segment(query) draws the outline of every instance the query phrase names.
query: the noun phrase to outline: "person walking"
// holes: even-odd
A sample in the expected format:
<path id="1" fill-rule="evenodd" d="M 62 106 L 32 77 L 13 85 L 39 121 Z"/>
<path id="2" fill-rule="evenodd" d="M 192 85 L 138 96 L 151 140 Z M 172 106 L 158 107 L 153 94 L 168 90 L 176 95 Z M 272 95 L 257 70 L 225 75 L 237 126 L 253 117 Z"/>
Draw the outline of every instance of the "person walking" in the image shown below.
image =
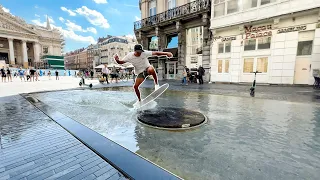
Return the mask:
<path id="1" fill-rule="evenodd" d="M 93 80 L 94 73 L 91 69 L 90 72 L 91 80 Z"/>
<path id="2" fill-rule="evenodd" d="M 6 82 L 6 72 L 4 67 L 3 65 L 2 69 L 0 69 L 1 76 L 2 78 L 2 82 Z"/>
<path id="3" fill-rule="evenodd" d="M 12 82 L 12 78 L 11 71 L 8 66 L 7 69 L 7 75 L 8 83 L 10 78 L 10 82 Z"/>
<path id="4" fill-rule="evenodd" d="M 25 72 L 26 78 L 28 83 L 29 78 L 31 83 L 30 72 L 29 68 L 28 67 Z"/>
<path id="5" fill-rule="evenodd" d="M 30 72 L 30 83 L 31 81 L 31 77 L 33 82 L 34 82 L 35 76 L 36 71 L 31 67 Z"/>
<path id="6" fill-rule="evenodd" d="M 109 64 L 104 64 L 104 68 L 102 68 L 102 75 L 104 79 L 105 77 L 105 81 L 108 83 L 106 84 L 109 84 L 108 79 L 108 75 L 110 71 L 109 70 L 107 66 Z"/>
<path id="7" fill-rule="evenodd" d="M 51 71 L 49 69 L 48 73 L 48 77 L 50 81 L 51 79 Z"/>
<path id="8" fill-rule="evenodd" d="M 199 84 L 203 84 L 203 77 L 205 72 L 204 68 L 200 65 L 198 69 L 198 72 Z"/>
<path id="9" fill-rule="evenodd" d="M 184 85 L 188 85 L 187 78 L 187 66 L 185 66 L 183 70 L 183 83 Z"/>
<path id="10" fill-rule="evenodd" d="M 116 67 L 114 65 L 111 71 L 111 83 L 114 78 L 116 79 L 116 83 L 118 83 L 118 78 L 117 73 L 118 75 Z"/>
<path id="11" fill-rule="evenodd" d="M 56 80 L 59 80 L 59 73 L 56 69 L 55 73 L 56 77 Z"/>
<path id="12" fill-rule="evenodd" d="M 21 80 L 22 83 L 22 78 L 23 78 L 25 82 L 26 80 L 24 74 L 26 73 L 23 71 L 21 67 L 20 68 L 18 71 L 19 76 Z"/>

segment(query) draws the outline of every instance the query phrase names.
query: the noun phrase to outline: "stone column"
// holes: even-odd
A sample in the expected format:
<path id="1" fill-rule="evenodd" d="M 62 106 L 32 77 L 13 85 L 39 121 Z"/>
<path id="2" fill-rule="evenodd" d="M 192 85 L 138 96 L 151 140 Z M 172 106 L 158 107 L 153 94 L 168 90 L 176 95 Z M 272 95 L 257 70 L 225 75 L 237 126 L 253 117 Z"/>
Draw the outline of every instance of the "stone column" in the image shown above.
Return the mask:
<path id="1" fill-rule="evenodd" d="M 22 40 L 22 52 L 23 62 L 23 66 L 24 68 L 28 68 L 28 61 L 27 48 L 26 41 L 24 40 Z"/>
<path id="2" fill-rule="evenodd" d="M 185 65 L 186 61 L 186 30 L 182 23 L 180 21 L 176 22 L 176 29 L 178 33 L 178 62 L 177 66 L 178 68 L 178 72 L 176 78 L 178 79 L 182 79 L 183 74 L 182 76 L 183 69 Z"/>
<path id="3" fill-rule="evenodd" d="M 49 55 L 54 55 L 54 49 L 52 45 L 50 45 L 49 48 Z"/>
<path id="4" fill-rule="evenodd" d="M 14 53 L 13 40 L 12 38 L 8 38 L 9 48 L 9 53 L 10 59 L 9 60 L 11 65 L 14 65 L 15 63 Z"/>
<path id="5" fill-rule="evenodd" d="M 34 61 L 35 63 L 39 63 L 40 59 L 40 58 L 39 54 L 40 56 L 39 49 L 39 43 L 38 42 L 34 42 L 33 44 L 34 56 Z"/>
<path id="6" fill-rule="evenodd" d="M 210 48 L 212 36 L 211 38 L 211 32 L 209 28 L 210 26 L 210 21 L 209 17 L 207 13 L 205 13 L 202 15 L 203 31 L 203 36 L 202 53 L 202 66 L 205 70 L 204 82 L 205 81 L 209 81 L 210 61 Z"/>

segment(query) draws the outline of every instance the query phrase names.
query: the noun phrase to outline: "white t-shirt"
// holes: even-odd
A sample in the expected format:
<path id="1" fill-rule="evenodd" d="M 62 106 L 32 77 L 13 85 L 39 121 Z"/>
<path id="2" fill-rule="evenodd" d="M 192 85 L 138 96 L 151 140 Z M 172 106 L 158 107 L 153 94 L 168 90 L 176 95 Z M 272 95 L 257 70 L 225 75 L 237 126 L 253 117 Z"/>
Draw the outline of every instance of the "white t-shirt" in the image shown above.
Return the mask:
<path id="1" fill-rule="evenodd" d="M 102 73 L 109 74 L 109 69 L 107 67 L 103 67 L 105 68 L 102 68 Z"/>
<path id="2" fill-rule="evenodd" d="M 150 67 L 151 66 L 149 62 L 148 57 L 152 56 L 152 51 L 143 51 L 139 57 L 135 57 L 134 52 L 132 52 L 128 53 L 123 59 L 122 61 L 130 63 L 134 66 L 135 72 L 135 74 L 139 74 L 146 70 L 146 68 Z"/>

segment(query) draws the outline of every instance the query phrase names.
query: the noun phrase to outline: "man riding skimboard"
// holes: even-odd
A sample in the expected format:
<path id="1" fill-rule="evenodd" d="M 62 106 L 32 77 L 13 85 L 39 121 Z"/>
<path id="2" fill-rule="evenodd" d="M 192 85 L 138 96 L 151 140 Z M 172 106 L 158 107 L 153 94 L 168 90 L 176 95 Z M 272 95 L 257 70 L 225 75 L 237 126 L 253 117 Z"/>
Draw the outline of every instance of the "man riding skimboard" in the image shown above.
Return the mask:
<path id="1" fill-rule="evenodd" d="M 141 103 L 141 99 L 140 94 L 139 87 L 149 75 L 153 75 L 152 76 L 154 80 L 155 88 L 156 91 L 159 88 L 157 75 L 154 68 L 150 64 L 148 58 L 148 57 L 155 56 L 160 56 L 164 55 L 169 57 L 173 57 L 173 54 L 169 52 L 146 51 L 144 51 L 142 45 L 138 44 L 134 46 L 134 52 L 131 52 L 126 55 L 122 60 L 119 60 L 119 58 L 117 54 L 116 54 L 114 58 L 115 60 L 118 64 L 131 63 L 134 67 L 135 74 L 137 74 L 137 76 L 135 80 L 134 89 L 137 96 L 138 100 L 134 105 L 134 106 L 142 104 Z"/>

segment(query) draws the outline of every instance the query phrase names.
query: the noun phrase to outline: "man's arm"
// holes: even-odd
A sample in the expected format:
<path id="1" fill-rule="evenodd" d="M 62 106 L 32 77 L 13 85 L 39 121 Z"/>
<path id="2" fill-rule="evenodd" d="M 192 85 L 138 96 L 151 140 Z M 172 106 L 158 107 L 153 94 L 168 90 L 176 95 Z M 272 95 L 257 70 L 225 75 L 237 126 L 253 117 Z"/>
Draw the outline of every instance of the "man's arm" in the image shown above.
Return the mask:
<path id="1" fill-rule="evenodd" d="M 153 53 L 152 51 L 152 56 L 163 56 L 164 55 L 169 57 L 173 57 L 173 54 L 170 52 L 164 52 L 154 51 Z"/>
<path id="2" fill-rule="evenodd" d="M 117 53 L 114 58 L 117 63 L 118 64 L 122 64 L 127 63 L 125 61 L 121 61 L 118 56 Z"/>

